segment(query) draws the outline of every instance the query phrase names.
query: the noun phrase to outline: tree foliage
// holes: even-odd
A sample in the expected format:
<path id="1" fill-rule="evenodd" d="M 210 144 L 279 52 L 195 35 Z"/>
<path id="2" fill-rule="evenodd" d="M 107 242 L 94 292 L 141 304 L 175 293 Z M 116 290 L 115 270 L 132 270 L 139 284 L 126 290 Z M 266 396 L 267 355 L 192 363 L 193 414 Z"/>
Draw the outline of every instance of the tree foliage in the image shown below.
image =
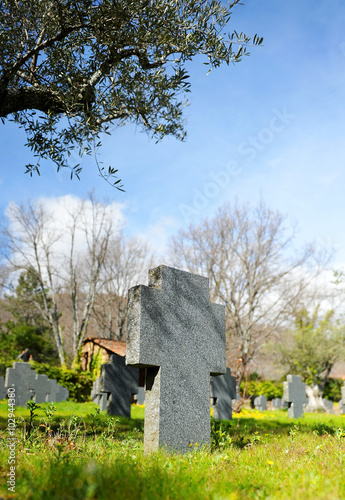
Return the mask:
<path id="1" fill-rule="evenodd" d="M 294 329 L 289 331 L 283 341 L 274 347 L 275 353 L 279 356 L 279 360 L 287 366 L 290 373 L 300 375 L 305 383 L 311 386 L 319 386 L 322 392 L 334 364 L 345 356 L 345 331 L 344 326 L 334 319 L 334 314 L 332 310 L 325 314 L 324 318 L 320 318 L 318 312 L 318 308 L 311 314 L 305 310 L 301 310 L 296 313 L 295 325 Z"/>
<path id="2" fill-rule="evenodd" d="M 186 93 L 191 89 L 185 63 L 201 53 L 211 69 L 225 63 L 237 62 L 246 54 L 248 44 L 260 45 L 262 41 L 256 34 L 252 40 L 243 33 L 226 33 L 232 9 L 241 0 L 234 0 L 226 6 L 219 0 L 206 1 L 202 0 L 183 1 L 177 0 L 0 0 L 0 116 L 3 122 L 8 118 L 19 124 L 26 132 L 28 145 L 37 158 L 37 163 L 27 165 L 27 173 L 39 172 L 41 158 L 52 160 L 59 168 L 68 166 L 77 177 L 82 169 L 79 165 L 70 165 L 69 158 L 72 150 L 89 154 L 100 145 L 100 133 L 109 132 L 109 127 L 130 122 L 138 125 L 158 140 L 168 134 L 182 139 L 185 134 L 182 115 Z M 101 174 L 107 179 L 117 173 L 113 168 L 105 169 L 99 166 Z M 121 189 L 118 179 L 114 184 Z"/>
<path id="3" fill-rule="evenodd" d="M 20 275 L 17 286 L 13 289 L 10 285 L 6 299 L 1 301 L 1 309 L 5 309 L 10 314 L 11 318 L 3 323 L 0 322 L 0 343 L 1 347 L 0 360 L 0 371 L 4 372 L 5 368 L 11 365 L 24 348 L 28 348 L 34 360 L 41 362 L 48 362 L 54 364 L 58 363 L 58 357 L 56 348 L 54 344 L 49 326 L 36 309 L 32 307 L 33 301 L 43 301 L 39 284 L 35 278 L 35 273 L 30 270 Z"/>

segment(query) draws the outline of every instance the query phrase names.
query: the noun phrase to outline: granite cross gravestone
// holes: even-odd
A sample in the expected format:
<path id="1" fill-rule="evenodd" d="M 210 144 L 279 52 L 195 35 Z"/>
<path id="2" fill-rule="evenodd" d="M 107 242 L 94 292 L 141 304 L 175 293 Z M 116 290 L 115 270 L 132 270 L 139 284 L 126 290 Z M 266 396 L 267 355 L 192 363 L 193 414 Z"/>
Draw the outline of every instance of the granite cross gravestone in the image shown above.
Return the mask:
<path id="1" fill-rule="evenodd" d="M 328 412 L 332 412 L 333 410 L 333 402 L 325 398 L 322 399 L 323 404 L 325 407 L 327 411 Z"/>
<path id="2" fill-rule="evenodd" d="M 5 381 L 5 388 L 15 387 L 15 401 L 17 406 L 25 406 L 28 401 L 32 399 L 33 394 L 34 382 L 35 371 L 31 369 L 30 363 L 22 362 L 14 362 L 12 368 L 7 368 L 6 372 Z"/>
<path id="3" fill-rule="evenodd" d="M 226 374 L 214 377 L 211 377 L 211 396 L 213 400 L 212 406 L 214 411 L 213 416 L 214 418 L 222 420 L 223 419 L 232 419 L 232 400 L 236 398 L 236 377 L 232 376 L 230 368 L 226 368 Z"/>
<path id="4" fill-rule="evenodd" d="M 210 444 L 210 375 L 220 375 L 226 372 L 225 347 L 225 306 L 209 303 L 209 287 L 207 278 L 165 266 L 149 270 L 149 286 L 138 285 L 129 290 L 128 314 L 127 364 L 146 369 L 144 453 L 156 451 L 161 447 L 182 452 L 188 451 L 195 445 Z"/>
<path id="5" fill-rule="evenodd" d="M 34 381 L 34 395 L 33 399 L 37 404 L 42 403 L 47 401 L 47 396 L 49 392 L 50 388 L 50 382 L 47 375 L 39 374 L 35 374 Z"/>
<path id="6" fill-rule="evenodd" d="M 267 408 L 267 400 L 266 396 L 262 395 L 260 395 L 254 399 L 254 405 L 257 410 L 261 411 L 265 411 Z"/>
<path id="7" fill-rule="evenodd" d="M 101 391 L 101 377 L 97 377 L 93 384 L 92 390 L 91 393 L 91 398 L 96 405 L 99 405 L 100 411 L 106 411 L 107 407 L 108 395 L 108 393 L 104 392 Z"/>
<path id="8" fill-rule="evenodd" d="M 59 384 L 57 384 L 56 398 L 55 401 L 58 402 L 66 401 L 69 396 L 69 390 L 63 386 Z"/>
<path id="9" fill-rule="evenodd" d="M 287 375 L 287 381 L 283 381 L 283 400 L 289 404 L 288 413 L 289 417 L 293 418 L 297 418 L 303 415 L 303 405 L 307 403 L 308 399 L 306 395 L 306 390 L 305 385 L 302 381 L 301 377 L 297 375 Z"/>
<path id="10" fill-rule="evenodd" d="M 132 394 L 138 394 L 138 384 L 139 372 L 137 368 L 126 366 L 124 357 L 115 355 L 112 355 L 108 363 L 103 364 L 101 368 L 100 387 L 101 392 L 109 394 L 107 402 L 107 413 L 110 415 L 116 415 L 130 417 Z"/>
<path id="11" fill-rule="evenodd" d="M 58 389 L 58 384 L 56 380 L 54 379 L 49 379 L 48 377 L 48 384 L 49 382 L 47 396 L 46 402 L 56 402 L 56 397 Z"/>
<path id="12" fill-rule="evenodd" d="M 4 377 L 0 377 L 0 401 L 6 398 L 7 392 L 5 388 L 4 381 Z"/>
<path id="13" fill-rule="evenodd" d="M 284 403 L 282 399 L 280 398 L 275 398 L 271 400 L 271 406 L 272 410 L 280 410 L 283 406 Z"/>

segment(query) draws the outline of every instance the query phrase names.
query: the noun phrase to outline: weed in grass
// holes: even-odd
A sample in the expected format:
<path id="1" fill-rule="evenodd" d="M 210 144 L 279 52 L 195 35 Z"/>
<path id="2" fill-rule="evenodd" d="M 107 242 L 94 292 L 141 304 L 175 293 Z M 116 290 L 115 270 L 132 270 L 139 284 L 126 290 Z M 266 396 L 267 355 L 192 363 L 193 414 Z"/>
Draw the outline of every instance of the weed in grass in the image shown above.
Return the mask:
<path id="1" fill-rule="evenodd" d="M 34 418 L 38 416 L 36 412 L 40 407 L 41 406 L 32 401 L 28 401 L 27 404 L 28 407 L 30 412 L 30 416 L 27 430 L 26 434 L 24 429 L 24 440 L 28 440 L 34 427 Z"/>

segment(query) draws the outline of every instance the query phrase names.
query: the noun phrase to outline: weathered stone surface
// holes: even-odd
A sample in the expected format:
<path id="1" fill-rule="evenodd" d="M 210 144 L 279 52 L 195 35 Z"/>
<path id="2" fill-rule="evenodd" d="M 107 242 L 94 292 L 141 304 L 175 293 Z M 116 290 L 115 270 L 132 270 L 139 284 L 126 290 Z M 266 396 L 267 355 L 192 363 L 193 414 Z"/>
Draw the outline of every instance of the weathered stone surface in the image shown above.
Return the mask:
<path id="1" fill-rule="evenodd" d="M 47 401 L 47 396 L 49 392 L 50 388 L 51 385 L 47 375 L 41 374 L 35 374 L 34 381 L 34 395 L 33 400 L 38 404 L 42 403 Z"/>
<path id="2" fill-rule="evenodd" d="M 267 408 L 267 399 L 265 395 L 260 395 L 254 399 L 254 405 L 257 410 L 261 411 L 265 411 Z"/>
<path id="3" fill-rule="evenodd" d="M 4 379 L 4 377 L 0 377 L 0 401 L 6 398 L 7 394 L 7 392 L 5 388 Z"/>
<path id="4" fill-rule="evenodd" d="M 284 391 L 283 400 L 289 404 L 288 412 L 289 418 L 297 418 L 303 415 L 303 405 L 307 404 L 308 400 L 306 394 L 306 387 L 302 380 L 300 376 L 296 375 L 287 375 L 287 381 L 283 382 L 283 393 Z"/>
<path id="5" fill-rule="evenodd" d="M 97 405 L 99 404 L 100 400 L 100 377 L 97 377 L 93 384 L 91 392 L 91 395 L 90 395 L 93 402 Z"/>
<path id="6" fill-rule="evenodd" d="M 271 402 L 271 406 L 273 410 L 278 410 L 282 408 L 284 403 L 283 399 L 279 398 L 273 398 Z"/>
<path id="7" fill-rule="evenodd" d="M 56 380 L 54 379 L 50 379 L 48 378 L 49 387 L 49 391 L 47 394 L 46 402 L 56 402 L 58 388 L 58 384 Z"/>
<path id="8" fill-rule="evenodd" d="M 69 396 L 69 392 L 68 389 L 63 386 L 59 384 L 57 384 L 56 398 L 56 402 L 59 402 L 66 401 Z"/>
<path id="9" fill-rule="evenodd" d="M 230 368 L 227 368 L 225 374 L 219 376 L 211 377 L 211 397 L 213 402 L 212 406 L 214 411 L 213 416 L 214 418 L 222 420 L 223 419 L 232 419 L 232 400 L 236 399 L 236 379 L 233 375 L 232 377 Z"/>
<path id="10" fill-rule="evenodd" d="M 110 415 L 116 415 L 130 417 L 132 394 L 138 394 L 138 386 L 139 370 L 130 366 L 126 366 L 124 357 L 114 355 L 110 357 L 109 362 L 102 365 L 101 369 L 100 386 L 100 396 L 103 392 L 108 394 L 107 403 L 107 413 Z M 104 396 L 102 396 L 102 405 L 104 408 Z"/>
<path id="11" fill-rule="evenodd" d="M 139 387 L 138 389 L 138 393 L 136 399 L 138 405 L 143 405 L 145 402 L 145 388 L 143 387 Z"/>
<path id="12" fill-rule="evenodd" d="M 128 317 L 127 364 L 143 368 L 146 367 L 145 424 L 144 448 L 146 453 L 157 450 L 161 447 L 182 452 L 190 450 L 193 444 L 208 444 L 210 440 L 210 375 L 218 375 L 226 372 L 225 352 L 225 306 L 209 303 L 208 279 L 165 266 L 161 266 L 149 271 L 149 286 L 139 285 L 129 290 Z"/>
<path id="13" fill-rule="evenodd" d="M 35 371 L 31 369 L 30 363 L 20 362 L 14 362 L 12 368 L 7 368 L 6 372 L 5 381 L 5 388 L 15 387 L 15 400 L 17 406 L 25 406 L 28 401 L 32 399 L 33 395 Z"/>

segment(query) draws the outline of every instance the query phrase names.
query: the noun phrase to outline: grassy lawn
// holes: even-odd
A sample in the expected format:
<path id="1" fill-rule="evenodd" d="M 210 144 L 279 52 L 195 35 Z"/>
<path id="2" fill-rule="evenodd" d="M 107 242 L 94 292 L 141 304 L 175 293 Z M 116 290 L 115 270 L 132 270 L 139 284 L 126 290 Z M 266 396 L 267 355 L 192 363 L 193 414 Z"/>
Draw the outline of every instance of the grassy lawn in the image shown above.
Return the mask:
<path id="1" fill-rule="evenodd" d="M 30 413 L 28 409 L 16 408 L 17 441 L 16 446 L 16 484 L 15 493 L 8 491 L 6 482 L 9 469 L 8 459 L 7 406 L 4 402 L 0 404 L 0 497 L 35 500 L 44 499 L 82 500 L 93 499 L 177 499 L 212 499 L 216 500 L 276 498 L 283 499 L 345 499 L 345 416 L 309 414 L 300 419 L 290 420 L 285 411 L 263 412 L 244 410 L 231 421 L 212 422 L 212 450 L 202 449 L 197 444 L 188 455 L 170 454 L 161 451 L 157 455 L 143 456 L 143 426 L 144 408 L 132 407 L 131 419 L 98 414 L 93 403 L 55 403 L 56 412 L 49 412 L 48 404 L 41 405 L 30 429 Z"/>

